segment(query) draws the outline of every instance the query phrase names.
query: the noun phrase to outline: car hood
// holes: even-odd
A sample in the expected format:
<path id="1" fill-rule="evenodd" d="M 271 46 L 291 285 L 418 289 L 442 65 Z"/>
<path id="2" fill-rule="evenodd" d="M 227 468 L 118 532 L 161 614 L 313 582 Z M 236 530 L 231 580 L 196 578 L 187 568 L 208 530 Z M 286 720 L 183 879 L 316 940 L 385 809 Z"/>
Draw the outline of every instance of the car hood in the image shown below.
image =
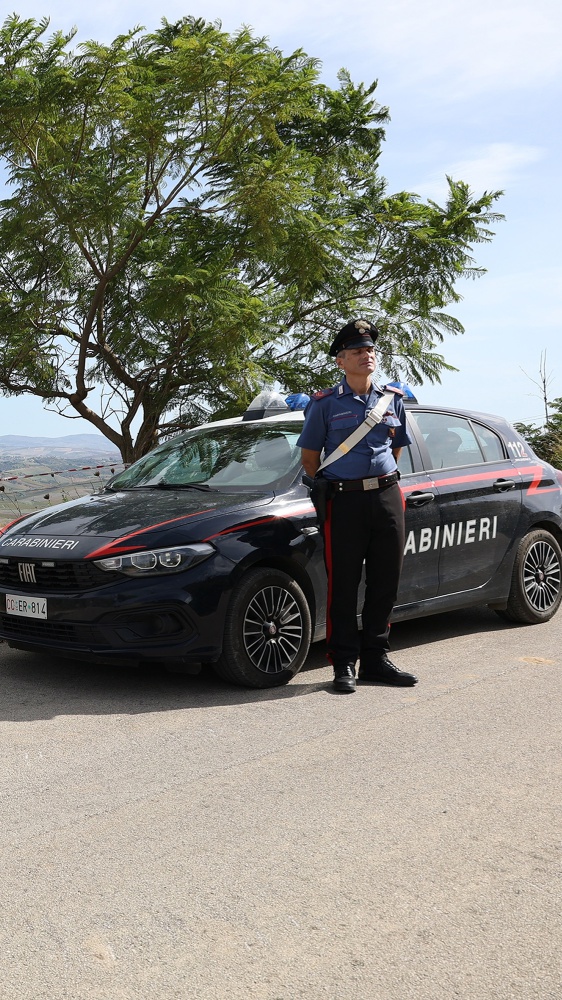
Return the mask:
<path id="1" fill-rule="evenodd" d="M 105 492 L 59 505 L 18 520 L 0 538 L 0 556 L 20 555 L 30 558 L 46 558 L 50 555 L 69 559 L 101 554 L 100 550 L 107 546 L 116 552 L 159 543 L 170 544 L 169 529 L 173 529 L 177 542 L 194 540 L 202 536 L 198 525 L 205 520 L 205 535 L 209 528 L 208 522 L 219 517 L 222 523 L 228 515 L 266 505 L 273 500 L 274 494 L 243 494 L 208 493 L 192 490 L 142 490 L 111 493 Z"/>

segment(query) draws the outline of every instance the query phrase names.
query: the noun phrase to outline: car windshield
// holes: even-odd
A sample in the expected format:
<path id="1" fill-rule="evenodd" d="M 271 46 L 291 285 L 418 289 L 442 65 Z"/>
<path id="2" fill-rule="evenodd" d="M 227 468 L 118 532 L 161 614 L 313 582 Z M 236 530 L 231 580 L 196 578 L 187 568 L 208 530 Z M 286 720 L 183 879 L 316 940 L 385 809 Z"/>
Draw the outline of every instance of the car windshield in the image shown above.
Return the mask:
<path id="1" fill-rule="evenodd" d="M 297 474 L 300 464 L 300 449 L 295 445 L 302 428 L 294 423 L 267 425 L 256 421 L 227 426 L 200 428 L 180 435 L 160 445 L 156 449 L 110 481 L 109 488 L 113 490 L 126 490 L 138 488 L 183 488 L 205 484 L 210 488 L 228 492 L 254 491 L 261 488 L 273 491 L 287 487 Z"/>

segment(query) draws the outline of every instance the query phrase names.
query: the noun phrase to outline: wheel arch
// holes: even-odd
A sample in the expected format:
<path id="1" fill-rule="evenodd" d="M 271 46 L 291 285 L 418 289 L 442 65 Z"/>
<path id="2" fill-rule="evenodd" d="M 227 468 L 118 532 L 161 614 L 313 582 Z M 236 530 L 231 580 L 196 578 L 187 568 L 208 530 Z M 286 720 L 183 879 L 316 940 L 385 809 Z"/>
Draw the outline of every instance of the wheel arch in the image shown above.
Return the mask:
<path id="1" fill-rule="evenodd" d="M 538 520 L 529 526 L 528 530 L 519 540 L 513 569 L 510 589 L 505 606 L 490 605 L 499 615 L 509 621 L 525 624 L 536 624 L 549 621 L 559 608 L 562 598 L 561 578 L 562 560 L 562 532 L 559 526 L 549 520 Z M 533 565 L 527 565 L 527 560 L 533 548 L 538 544 L 548 545 L 557 563 L 557 569 L 552 566 L 552 559 L 541 552 L 533 556 Z M 536 539 L 531 539 L 535 533 L 540 537 Z M 552 542 L 546 541 L 548 536 Z M 546 560 L 540 563 L 536 560 Z"/>
<path id="2" fill-rule="evenodd" d="M 268 688 L 287 683 L 302 668 L 312 640 L 313 629 L 309 599 L 299 581 L 300 575 L 290 560 L 264 558 L 245 563 L 245 572 L 240 573 L 230 598 L 226 619 L 222 655 L 213 665 L 214 670 L 225 680 L 253 688 Z M 275 619 L 274 639 L 270 637 L 269 630 L 262 632 L 262 625 L 271 625 Z M 288 600 L 290 617 L 286 622 L 282 620 Z M 246 641 L 247 635 L 251 641 L 251 650 Z M 282 607 L 275 603 L 281 599 L 283 603 Z M 261 597 L 269 592 L 270 598 Z M 261 664 L 265 655 L 265 667 Z M 262 600 L 262 605 L 253 603 Z M 281 641 L 285 634 L 285 645 Z"/>
<path id="3" fill-rule="evenodd" d="M 528 530 L 524 534 L 528 534 L 532 531 L 541 529 L 546 531 L 553 535 L 553 536 L 562 548 L 562 527 L 556 523 L 549 520 L 539 519 L 528 526 Z"/>

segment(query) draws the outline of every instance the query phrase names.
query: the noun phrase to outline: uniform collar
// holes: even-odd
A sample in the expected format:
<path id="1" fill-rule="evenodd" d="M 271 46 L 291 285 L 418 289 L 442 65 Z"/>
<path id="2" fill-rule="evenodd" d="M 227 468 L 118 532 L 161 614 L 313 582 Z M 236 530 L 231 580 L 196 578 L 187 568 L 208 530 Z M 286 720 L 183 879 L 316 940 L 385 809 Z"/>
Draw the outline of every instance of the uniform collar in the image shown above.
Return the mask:
<path id="1" fill-rule="evenodd" d="M 359 395 L 355 393 L 348 384 L 345 375 L 337 387 L 337 396 L 338 398 L 344 395 L 350 394 L 354 396 Z M 371 378 L 371 387 L 369 394 L 373 391 L 375 391 L 381 394 L 385 391 Z"/>

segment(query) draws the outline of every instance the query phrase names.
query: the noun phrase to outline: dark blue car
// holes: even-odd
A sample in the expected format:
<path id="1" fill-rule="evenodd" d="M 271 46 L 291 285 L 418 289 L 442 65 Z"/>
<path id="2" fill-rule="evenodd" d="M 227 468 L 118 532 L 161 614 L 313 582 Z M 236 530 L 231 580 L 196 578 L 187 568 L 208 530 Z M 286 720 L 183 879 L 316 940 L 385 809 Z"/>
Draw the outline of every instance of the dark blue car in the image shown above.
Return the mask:
<path id="1" fill-rule="evenodd" d="M 0 532 L 0 637 L 13 647 L 118 663 L 158 662 L 191 673 L 210 661 L 223 679 L 256 688 L 286 683 L 302 666 L 311 642 L 324 637 L 326 589 L 321 540 L 314 509 L 301 479 L 300 452 L 296 445 L 303 413 L 288 411 L 258 419 L 239 418 L 207 424 L 173 438 L 111 480 L 100 493 L 23 517 Z M 406 511 L 406 547 L 400 591 L 394 621 L 485 603 L 511 621 L 532 624 L 550 619 L 562 600 L 562 473 L 540 460 L 511 426 L 496 416 L 421 405 L 407 406 L 411 445 L 401 455 L 400 472 Z"/>

